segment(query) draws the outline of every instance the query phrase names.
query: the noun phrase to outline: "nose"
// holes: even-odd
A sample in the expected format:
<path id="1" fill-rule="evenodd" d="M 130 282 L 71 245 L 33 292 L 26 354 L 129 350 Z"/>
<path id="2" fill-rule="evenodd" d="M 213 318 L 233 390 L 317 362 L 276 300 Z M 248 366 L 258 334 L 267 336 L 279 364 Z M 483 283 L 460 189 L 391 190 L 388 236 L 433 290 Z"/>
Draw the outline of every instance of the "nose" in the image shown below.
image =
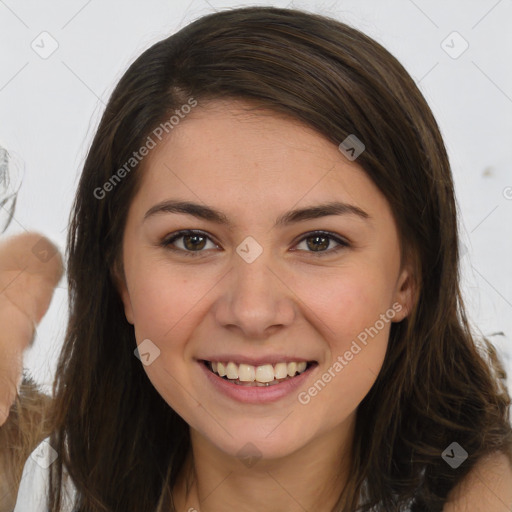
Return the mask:
<path id="1" fill-rule="evenodd" d="M 268 338 L 271 334 L 292 324 L 296 316 L 296 305 L 293 292 L 286 282 L 286 276 L 274 265 L 264 251 L 255 261 L 249 263 L 236 254 L 233 256 L 234 262 L 233 267 L 223 281 L 221 293 L 215 307 L 216 322 L 223 327 L 238 332 L 238 336 L 245 339 L 260 340 Z"/>

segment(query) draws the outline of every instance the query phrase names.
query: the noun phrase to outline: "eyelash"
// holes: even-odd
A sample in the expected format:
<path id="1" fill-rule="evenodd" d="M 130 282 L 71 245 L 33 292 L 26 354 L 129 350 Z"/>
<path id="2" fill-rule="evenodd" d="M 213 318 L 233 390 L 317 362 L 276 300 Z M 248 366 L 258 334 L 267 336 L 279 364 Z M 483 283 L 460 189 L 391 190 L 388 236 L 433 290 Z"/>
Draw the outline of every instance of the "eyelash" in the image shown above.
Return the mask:
<path id="1" fill-rule="evenodd" d="M 170 244 L 186 236 L 200 235 L 215 243 L 206 233 L 194 230 L 181 230 L 164 239 L 161 243 L 161 246 L 168 250 L 175 252 L 180 252 L 184 255 L 190 257 L 197 257 L 205 250 L 191 251 L 174 247 Z M 297 243 L 296 246 L 303 241 L 316 236 L 320 236 L 338 243 L 339 245 L 333 249 L 330 249 L 322 251 L 304 251 L 310 253 L 315 257 L 321 257 L 325 255 L 331 255 L 341 250 L 350 246 L 348 242 L 333 234 L 325 231 L 313 231 L 305 234 Z"/>

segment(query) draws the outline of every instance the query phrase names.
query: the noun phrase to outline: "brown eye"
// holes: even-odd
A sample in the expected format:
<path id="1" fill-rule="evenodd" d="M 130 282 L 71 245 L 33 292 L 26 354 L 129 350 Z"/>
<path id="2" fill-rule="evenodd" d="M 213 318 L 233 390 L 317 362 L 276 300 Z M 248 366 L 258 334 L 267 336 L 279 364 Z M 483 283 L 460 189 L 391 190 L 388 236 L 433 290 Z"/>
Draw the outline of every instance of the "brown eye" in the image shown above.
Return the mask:
<path id="1" fill-rule="evenodd" d="M 327 232 L 313 232 L 304 237 L 297 246 L 298 249 L 302 251 L 312 253 L 316 256 L 320 256 L 334 253 L 344 248 L 349 247 L 349 243 L 339 237 Z M 306 247 L 300 248 L 301 243 Z M 332 246 L 334 242 L 334 248 Z"/>
<path id="2" fill-rule="evenodd" d="M 308 247 L 309 248 L 314 251 L 322 251 L 328 248 L 329 246 L 330 240 L 328 237 L 324 236 L 320 236 L 316 235 L 316 236 L 306 238 Z"/>
<path id="3" fill-rule="evenodd" d="M 199 235 L 195 234 L 193 235 L 187 235 L 183 236 L 183 244 L 187 250 L 191 250 L 191 251 L 203 249 L 206 244 L 206 237 Z"/>
<path id="4" fill-rule="evenodd" d="M 211 239 L 210 237 L 203 233 L 186 230 L 176 233 L 166 238 L 161 242 L 161 246 L 171 251 L 178 252 L 187 256 L 198 256 L 205 252 L 203 249 L 215 248 L 219 248 Z M 209 242 L 212 247 L 206 247 Z"/>

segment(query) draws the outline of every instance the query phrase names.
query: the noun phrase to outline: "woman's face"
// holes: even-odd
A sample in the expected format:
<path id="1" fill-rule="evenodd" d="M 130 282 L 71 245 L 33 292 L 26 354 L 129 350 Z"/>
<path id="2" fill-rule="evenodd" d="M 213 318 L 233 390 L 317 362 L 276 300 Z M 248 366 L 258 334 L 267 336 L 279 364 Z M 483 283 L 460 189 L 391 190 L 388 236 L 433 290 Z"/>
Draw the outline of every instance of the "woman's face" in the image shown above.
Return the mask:
<path id="1" fill-rule="evenodd" d="M 265 458 L 279 458 L 334 434 L 339 439 L 353 424 L 356 408 L 375 382 L 385 355 L 391 323 L 404 319 L 410 305 L 411 289 L 408 271 L 401 267 L 399 239 L 388 202 L 355 161 L 349 161 L 338 148 L 310 128 L 267 111 L 246 111 L 243 103 L 218 101 L 197 107 L 145 158 L 142 184 L 129 210 L 123 241 L 124 282 L 120 285 L 127 319 L 133 326 L 146 374 L 160 394 L 205 442 L 230 455 L 239 455 L 249 448 Z"/>

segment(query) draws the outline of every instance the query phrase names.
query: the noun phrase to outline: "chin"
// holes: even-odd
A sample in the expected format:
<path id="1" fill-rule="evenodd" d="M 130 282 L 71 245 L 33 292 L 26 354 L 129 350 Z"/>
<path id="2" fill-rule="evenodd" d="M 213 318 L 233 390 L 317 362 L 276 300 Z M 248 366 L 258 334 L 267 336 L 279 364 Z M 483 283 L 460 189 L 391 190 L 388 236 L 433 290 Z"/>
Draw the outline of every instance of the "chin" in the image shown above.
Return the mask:
<path id="1" fill-rule="evenodd" d="M 224 430 L 213 436 L 203 434 L 217 449 L 223 452 L 227 455 L 241 459 L 243 463 L 245 459 L 252 460 L 274 460 L 286 457 L 301 449 L 306 443 L 304 432 L 296 437 L 285 429 L 277 432 L 278 429 L 269 435 L 268 433 L 272 429 L 246 429 L 237 431 L 244 433 L 239 435 L 233 434 L 233 437 L 228 436 Z"/>

